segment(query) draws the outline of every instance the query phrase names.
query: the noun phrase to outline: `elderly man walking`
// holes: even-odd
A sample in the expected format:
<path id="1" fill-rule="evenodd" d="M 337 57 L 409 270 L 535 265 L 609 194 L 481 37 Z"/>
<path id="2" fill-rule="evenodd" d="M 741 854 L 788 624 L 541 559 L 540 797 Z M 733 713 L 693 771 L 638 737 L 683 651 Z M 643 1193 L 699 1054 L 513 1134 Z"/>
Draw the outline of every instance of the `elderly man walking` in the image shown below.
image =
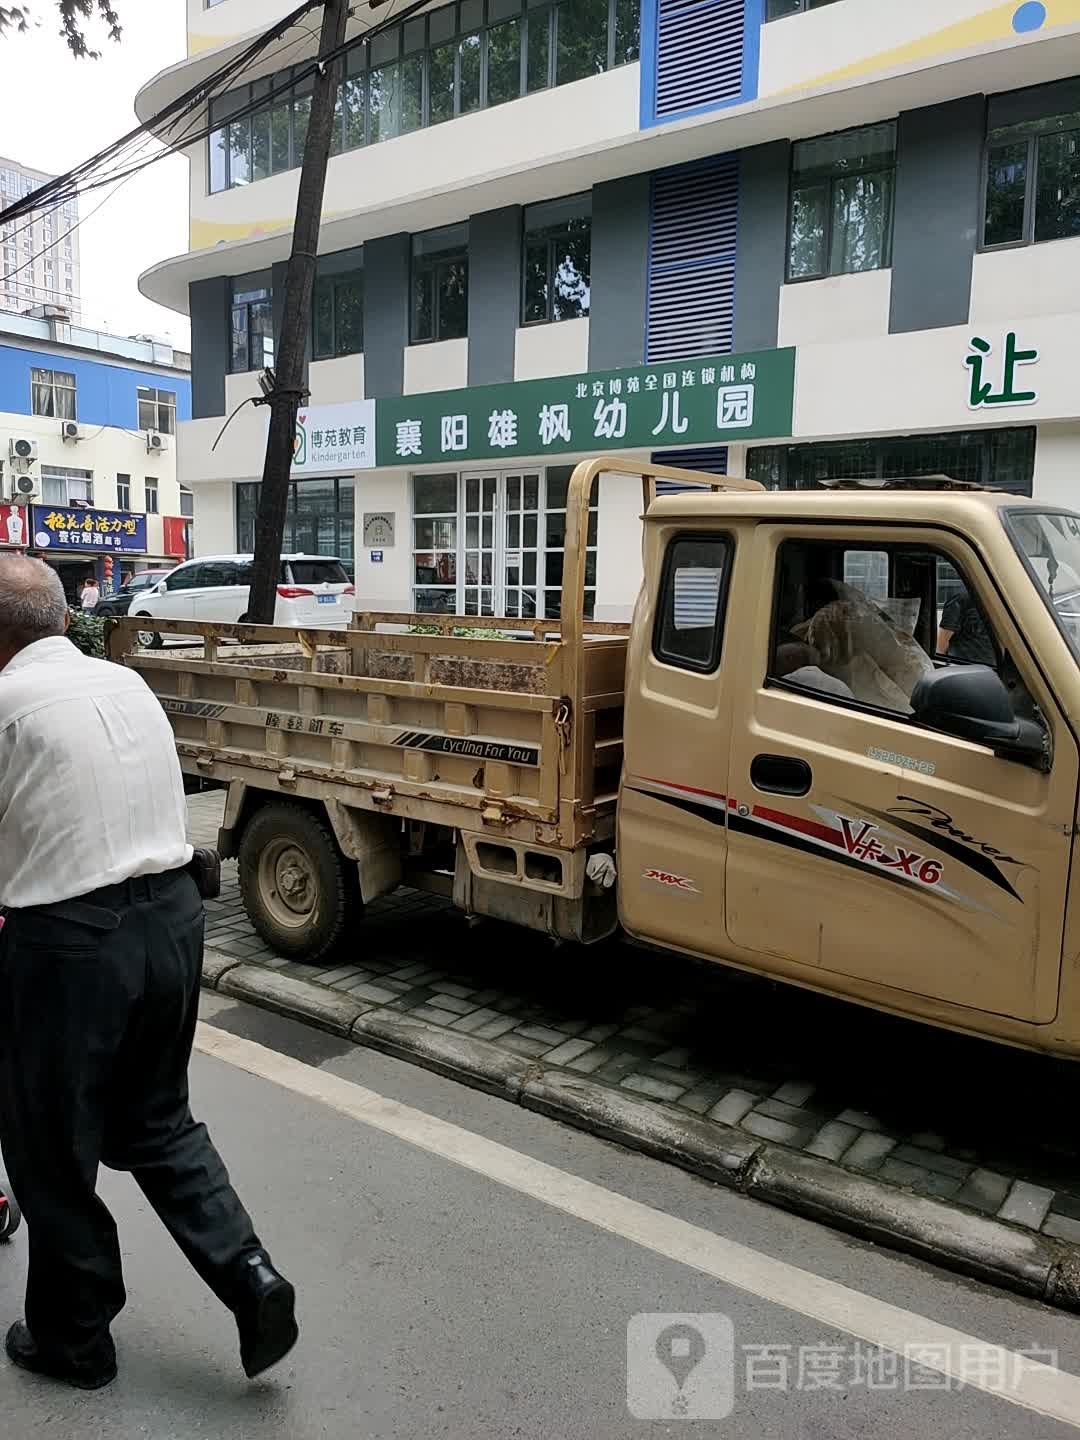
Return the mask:
<path id="1" fill-rule="evenodd" d="M 206 1132 L 189 1109 L 187 1074 L 197 1016 L 205 918 L 186 840 L 183 782 L 168 721 L 144 680 L 125 668 L 83 656 L 66 638 L 67 606 L 57 573 L 38 560 L 17 556 L 0 558 L 0 969 L 0 1137 L 10 1180 L 29 1227 L 29 1266 L 24 1318 L 7 1333 L 6 1352 L 15 1365 L 91 1390 L 111 1382 L 117 1371 L 110 1325 L 126 1302 L 116 1224 L 95 1190 L 99 1165 L 130 1171 L 185 1256 L 237 1319 L 243 1368 L 252 1377 L 284 1358 L 297 1339 L 293 1287 L 273 1268 Z"/>

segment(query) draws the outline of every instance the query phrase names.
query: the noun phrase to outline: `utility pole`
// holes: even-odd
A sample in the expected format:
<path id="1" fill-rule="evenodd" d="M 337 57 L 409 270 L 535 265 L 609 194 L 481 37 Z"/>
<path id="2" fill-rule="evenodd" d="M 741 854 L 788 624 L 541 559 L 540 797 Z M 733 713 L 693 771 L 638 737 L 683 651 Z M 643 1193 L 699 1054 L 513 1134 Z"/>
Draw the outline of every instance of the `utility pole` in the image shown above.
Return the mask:
<path id="1" fill-rule="evenodd" d="M 286 282 L 283 317 L 272 384 L 268 390 L 270 422 L 256 525 L 254 556 L 247 617 L 251 623 L 273 624 L 298 412 L 304 393 L 304 367 L 324 195 L 341 61 L 337 58 L 316 71 Z M 324 56 L 337 51 L 344 42 L 350 0 L 325 0 L 319 55 Z"/>

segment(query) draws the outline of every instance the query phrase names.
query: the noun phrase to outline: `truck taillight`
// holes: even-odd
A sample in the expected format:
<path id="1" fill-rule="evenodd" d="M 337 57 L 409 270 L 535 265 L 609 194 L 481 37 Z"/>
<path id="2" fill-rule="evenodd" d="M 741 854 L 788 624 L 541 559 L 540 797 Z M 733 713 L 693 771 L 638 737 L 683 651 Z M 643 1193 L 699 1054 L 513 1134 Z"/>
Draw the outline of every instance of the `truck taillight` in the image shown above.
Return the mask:
<path id="1" fill-rule="evenodd" d="M 314 596 L 314 591 L 310 589 L 302 587 L 289 585 L 278 585 L 277 589 L 277 593 L 281 598 L 290 599 L 295 599 Z"/>

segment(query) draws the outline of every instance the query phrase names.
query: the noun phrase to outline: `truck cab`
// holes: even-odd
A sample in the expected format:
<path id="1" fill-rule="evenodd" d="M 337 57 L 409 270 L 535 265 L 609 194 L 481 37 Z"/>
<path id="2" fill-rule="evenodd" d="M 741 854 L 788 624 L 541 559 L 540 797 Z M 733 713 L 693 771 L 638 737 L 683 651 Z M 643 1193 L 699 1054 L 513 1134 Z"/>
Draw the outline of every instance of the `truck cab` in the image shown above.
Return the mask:
<path id="1" fill-rule="evenodd" d="M 1076 973 L 1080 936 L 1070 895 L 1077 799 L 1080 702 L 1075 596 L 1080 584 L 1080 518 L 1007 495 L 899 488 L 875 491 L 686 494 L 656 499 L 645 518 L 645 583 L 631 635 L 624 717 L 624 762 L 617 825 L 620 919 L 637 937 L 898 1012 L 1040 1048 L 1080 1050 Z"/>

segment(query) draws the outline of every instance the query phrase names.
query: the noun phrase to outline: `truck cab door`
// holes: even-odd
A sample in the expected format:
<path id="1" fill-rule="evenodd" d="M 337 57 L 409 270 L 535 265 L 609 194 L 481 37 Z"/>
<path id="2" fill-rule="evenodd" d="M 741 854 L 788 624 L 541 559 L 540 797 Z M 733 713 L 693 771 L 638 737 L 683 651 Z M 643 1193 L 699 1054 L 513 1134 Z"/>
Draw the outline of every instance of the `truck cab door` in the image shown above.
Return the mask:
<path id="1" fill-rule="evenodd" d="M 734 718 L 726 884 L 728 937 L 739 957 L 794 979 L 979 1030 L 983 1014 L 1045 1025 L 1056 1017 L 1078 772 L 1077 748 L 1068 725 L 975 546 L 944 528 L 830 524 L 760 526 L 753 566 L 772 603 L 762 603 L 743 639 L 740 668 L 748 668 L 748 703 Z M 985 745 L 915 723 L 908 698 L 918 677 L 934 663 L 942 617 L 966 608 L 970 660 L 991 660 L 1009 687 L 1016 712 L 1042 716 L 1053 743 L 1050 773 L 996 755 Z M 945 608 L 960 594 L 962 607 Z"/>
<path id="2" fill-rule="evenodd" d="M 618 811 L 619 910 L 621 923 L 630 934 L 689 951 L 715 954 L 717 936 L 723 934 L 726 805 L 731 702 L 730 667 L 724 666 L 726 612 L 740 562 L 737 528 L 688 528 L 675 522 L 645 522 L 645 581 L 632 628 L 625 699 L 623 772 Z"/>

